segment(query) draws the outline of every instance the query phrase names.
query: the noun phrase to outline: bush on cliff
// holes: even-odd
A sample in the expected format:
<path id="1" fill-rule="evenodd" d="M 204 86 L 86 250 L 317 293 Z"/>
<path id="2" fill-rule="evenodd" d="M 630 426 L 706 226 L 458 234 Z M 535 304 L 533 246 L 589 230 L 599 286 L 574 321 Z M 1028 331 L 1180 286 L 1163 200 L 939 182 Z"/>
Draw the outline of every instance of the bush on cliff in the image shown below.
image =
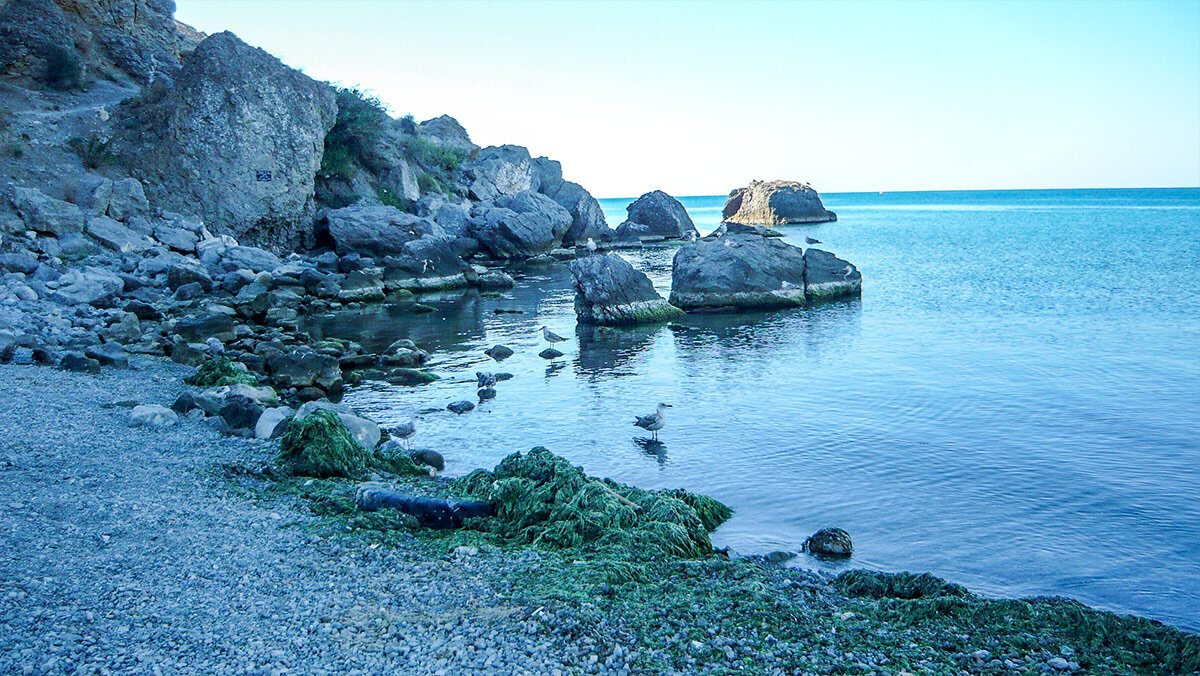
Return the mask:
<path id="1" fill-rule="evenodd" d="M 255 375 L 247 371 L 239 364 L 226 357 L 217 357 L 207 360 L 201 364 L 193 374 L 184 379 L 185 384 L 206 388 L 237 384 L 258 385 L 258 380 Z"/>
<path id="2" fill-rule="evenodd" d="M 388 120 L 387 112 L 380 100 L 354 88 L 337 88 L 338 111 L 334 126 L 325 137 L 325 145 L 320 174 L 325 177 L 353 178 L 356 174 L 357 167 L 376 168 L 375 150 L 379 143 Z"/>
<path id="3" fill-rule="evenodd" d="M 708 534 L 733 512 L 713 499 L 680 491 L 650 491 L 586 475 L 581 468 L 539 446 L 524 454 L 518 453 L 505 458 L 492 473 L 480 469 L 455 481 L 454 490 L 468 497 L 496 503 L 496 516 L 468 520 L 467 526 L 519 542 L 559 549 L 580 549 L 628 562 L 674 557 L 697 558 L 713 552 Z"/>

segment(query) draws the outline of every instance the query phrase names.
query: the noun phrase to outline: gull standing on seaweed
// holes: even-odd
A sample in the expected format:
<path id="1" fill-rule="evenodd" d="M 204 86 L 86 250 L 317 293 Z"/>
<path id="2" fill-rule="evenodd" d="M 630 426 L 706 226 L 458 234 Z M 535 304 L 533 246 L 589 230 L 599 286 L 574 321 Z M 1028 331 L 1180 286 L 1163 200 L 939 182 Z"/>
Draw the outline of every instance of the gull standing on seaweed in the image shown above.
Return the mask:
<path id="1" fill-rule="evenodd" d="M 635 416 L 636 419 L 634 425 L 648 431 L 652 432 L 654 441 L 658 440 L 658 432 L 665 424 L 665 409 L 673 406 L 663 403 L 659 403 L 655 413 L 645 416 Z"/>
<path id="2" fill-rule="evenodd" d="M 415 433 L 415 423 L 411 420 L 401 423 L 393 427 L 388 430 L 389 434 L 404 441 L 406 449 L 411 450 L 409 440 Z"/>

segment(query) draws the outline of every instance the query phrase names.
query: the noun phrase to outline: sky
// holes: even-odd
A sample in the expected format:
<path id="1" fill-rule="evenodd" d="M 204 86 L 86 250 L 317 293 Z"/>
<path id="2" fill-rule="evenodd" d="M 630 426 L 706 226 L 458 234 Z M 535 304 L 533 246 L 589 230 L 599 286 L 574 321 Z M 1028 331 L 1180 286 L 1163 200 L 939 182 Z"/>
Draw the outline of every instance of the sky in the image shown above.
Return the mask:
<path id="1" fill-rule="evenodd" d="M 724 194 L 755 179 L 807 180 L 820 192 L 1095 187 L 1200 186 L 1200 0 L 1157 2 L 782 2 L 408 2 L 381 0 L 177 0 L 176 18 L 210 34 L 226 29 L 317 79 L 364 89 L 379 97 L 395 115 L 412 114 L 419 120 L 452 114 L 479 145 L 518 144 L 562 162 L 565 178 L 581 183 L 598 197 L 635 196 L 658 188 L 675 195 Z"/>

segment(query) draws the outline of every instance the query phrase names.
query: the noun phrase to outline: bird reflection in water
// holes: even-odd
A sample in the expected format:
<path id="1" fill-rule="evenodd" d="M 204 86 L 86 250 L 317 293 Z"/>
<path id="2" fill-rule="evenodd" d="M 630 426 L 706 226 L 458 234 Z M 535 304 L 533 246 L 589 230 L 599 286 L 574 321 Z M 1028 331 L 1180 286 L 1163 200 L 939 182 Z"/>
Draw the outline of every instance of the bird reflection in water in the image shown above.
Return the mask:
<path id="1" fill-rule="evenodd" d="M 561 372 L 566 366 L 566 362 L 553 362 L 547 366 L 545 373 L 545 377 L 548 378 Z"/>
<path id="2" fill-rule="evenodd" d="M 652 457 L 657 461 L 659 465 L 664 465 L 668 462 L 667 447 L 663 442 L 651 438 L 634 436 L 633 441 L 643 452 L 647 456 Z"/>

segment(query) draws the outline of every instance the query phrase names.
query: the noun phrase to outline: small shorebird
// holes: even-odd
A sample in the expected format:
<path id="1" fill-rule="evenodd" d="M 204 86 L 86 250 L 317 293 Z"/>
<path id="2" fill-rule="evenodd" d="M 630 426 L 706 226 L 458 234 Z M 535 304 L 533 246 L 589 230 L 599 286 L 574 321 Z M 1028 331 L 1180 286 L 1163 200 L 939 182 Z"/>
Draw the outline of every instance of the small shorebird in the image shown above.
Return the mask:
<path id="1" fill-rule="evenodd" d="M 586 247 L 591 254 L 596 253 L 598 248 L 593 238 L 589 237 L 586 242 Z"/>
<path id="2" fill-rule="evenodd" d="M 821 241 L 811 237 L 806 237 L 805 239 L 806 243 L 810 245 L 823 243 Z"/>
<path id="3" fill-rule="evenodd" d="M 673 406 L 663 403 L 659 403 L 655 413 L 645 416 L 635 416 L 636 418 L 634 425 L 653 433 L 653 440 L 657 441 L 658 436 L 658 432 L 665 424 L 665 409 Z"/>
<path id="4" fill-rule="evenodd" d="M 406 449 L 410 447 L 409 440 L 415 433 L 415 424 L 412 420 L 399 424 L 389 429 L 389 434 L 394 437 L 401 439 L 405 442 Z"/>
<path id="5" fill-rule="evenodd" d="M 567 339 L 553 332 L 546 326 L 542 326 L 541 329 L 543 338 L 553 347 L 555 343 L 567 341 Z"/>

